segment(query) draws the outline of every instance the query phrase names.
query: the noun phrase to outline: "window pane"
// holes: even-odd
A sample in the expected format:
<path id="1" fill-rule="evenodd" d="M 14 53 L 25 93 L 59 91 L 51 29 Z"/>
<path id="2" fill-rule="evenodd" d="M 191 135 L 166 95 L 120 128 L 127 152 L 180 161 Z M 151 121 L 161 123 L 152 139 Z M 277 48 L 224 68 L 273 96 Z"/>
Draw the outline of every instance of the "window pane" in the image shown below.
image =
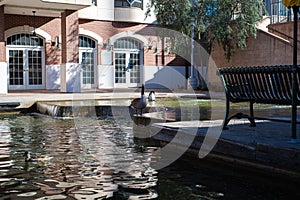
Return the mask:
<path id="1" fill-rule="evenodd" d="M 90 38 L 83 36 L 79 36 L 79 47 L 92 48 L 96 48 L 96 42 Z"/>
<path id="2" fill-rule="evenodd" d="M 130 38 L 120 38 L 122 39 L 118 39 L 114 44 L 114 48 L 121 49 L 132 49 L 141 50 L 141 46 L 142 46 L 140 42 L 134 39 Z"/>
<path id="3" fill-rule="evenodd" d="M 9 53 L 10 58 L 9 59 L 9 76 L 10 74 L 9 81 L 10 85 L 22 85 L 23 83 L 23 51 L 19 50 L 10 50 Z"/>
<path id="4" fill-rule="evenodd" d="M 141 8 L 142 10 L 143 6 L 143 0 L 115 0 L 115 7 L 132 7 Z"/>
<path id="5" fill-rule="evenodd" d="M 43 39 L 38 37 L 39 38 L 32 38 L 30 34 L 26 34 L 22 33 L 23 34 L 19 34 L 13 35 L 7 38 L 7 45 L 13 45 L 30 46 L 43 46 Z"/>

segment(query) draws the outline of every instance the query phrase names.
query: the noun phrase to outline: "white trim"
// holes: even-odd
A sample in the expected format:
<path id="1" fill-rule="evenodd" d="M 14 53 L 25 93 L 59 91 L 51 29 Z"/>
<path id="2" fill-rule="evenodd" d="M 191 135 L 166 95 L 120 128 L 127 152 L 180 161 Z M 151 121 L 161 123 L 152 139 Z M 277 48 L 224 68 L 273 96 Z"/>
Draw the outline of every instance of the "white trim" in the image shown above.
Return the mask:
<path id="1" fill-rule="evenodd" d="M 79 35 L 83 35 L 88 36 L 92 38 L 97 41 L 98 45 L 102 45 L 103 43 L 103 38 L 97 34 L 91 31 L 87 30 L 83 28 L 79 28 Z"/>
<path id="2" fill-rule="evenodd" d="M 23 25 L 25 26 L 19 26 L 9 29 L 5 31 L 5 39 L 9 37 L 10 36 L 21 33 L 32 33 L 34 29 L 34 27 L 31 27 L 27 25 Z M 44 38 L 44 40 L 46 43 L 50 43 L 51 41 L 51 35 L 41 29 L 37 28 L 35 30 L 36 34 Z"/>
<path id="3" fill-rule="evenodd" d="M 115 41 L 116 41 L 121 38 L 127 38 L 125 37 L 134 38 L 138 40 L 145 45 L 148 45 L 148 40 L 143 36 L 130 31 L 124 31 L 126 32 L 122 32 L 117 34 L 113 36 L 109 39 L 109 45 L 113 45 Z"/>

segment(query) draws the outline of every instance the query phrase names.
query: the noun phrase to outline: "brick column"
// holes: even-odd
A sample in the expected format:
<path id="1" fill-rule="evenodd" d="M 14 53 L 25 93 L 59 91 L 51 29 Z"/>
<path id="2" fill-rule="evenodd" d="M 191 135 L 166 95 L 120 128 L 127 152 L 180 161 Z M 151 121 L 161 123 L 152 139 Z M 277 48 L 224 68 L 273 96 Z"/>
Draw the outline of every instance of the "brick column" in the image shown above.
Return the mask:
<path id="1" fill-rule="evenodd" d="M 5 36 L 5 21 L 4 10 L 4 6 L 0 6 L 0 73 L 2 77 L 0 80 L 0 94 L 7 94 L 8 90 L 8 84 L 7 86 L 8 79 L 7 72 L 6 55 Z"/>
<path id="2" fill-rule="evenodd" d="M 78 12 L 76 12 L 67 10 L 61 14 L 61 23 L 62 55 L 61 78 L 61 92 L 80 92 L 81 87 L 80 83 L 81 83 L 80 69 L 79 62 L 79 50 L 78 46 L 79 37 L 78 32 L 79 34 L 79 25 Z"/>

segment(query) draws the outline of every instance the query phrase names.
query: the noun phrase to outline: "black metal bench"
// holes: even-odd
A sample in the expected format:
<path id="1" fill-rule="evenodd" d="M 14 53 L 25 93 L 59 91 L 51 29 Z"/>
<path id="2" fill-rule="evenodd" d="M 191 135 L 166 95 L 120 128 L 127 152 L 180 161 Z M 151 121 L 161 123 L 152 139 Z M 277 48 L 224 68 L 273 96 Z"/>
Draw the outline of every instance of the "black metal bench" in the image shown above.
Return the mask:
<path id="1" fill-rule="evenodd" d="M 225 89 L 226 97 L 226 113 L 223 128 L 226 129 L 230 120 L 234 118 L 248 118 L 252 127 L 256 126 L 254 114 L 253 107 L 253 103 L 286 105 L 292 105 L 292 93 L 293 67 L 292 65 L 284 65 L 280 66 L 267 66 L 245 67 L 239 67 L 219 68 L 218 73 Z M 243 102 L 249 102 L 250 107 L 249 110 L 249 115 L 239 113 L 229 116 L 230 106 L 230 102 L 234 103 Z M 297 86 L 297 106 L 300 102 L 300 90 Z M 296 74 L 298 85 L 299 87 L 300 74 L 299 70 L 294 74 Z M 286 122 L 286 120 L 275 120 L 278 121 L 282 121 Z"/>

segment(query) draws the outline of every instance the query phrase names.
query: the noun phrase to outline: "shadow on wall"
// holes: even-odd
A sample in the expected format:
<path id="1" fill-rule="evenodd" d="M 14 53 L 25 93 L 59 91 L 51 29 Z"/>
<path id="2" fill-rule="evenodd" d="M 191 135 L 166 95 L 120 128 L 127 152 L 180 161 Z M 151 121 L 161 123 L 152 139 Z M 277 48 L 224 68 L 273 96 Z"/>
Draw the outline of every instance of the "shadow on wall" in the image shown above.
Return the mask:
<path id="1" fill-rule="evenodd" d="M 46 89 L 51 90 L 55 90 L 60 89 L 60 66 L 58 65 L 53 65 L 51 66 L 46 66 L 46 81 L 47 79 L 46 85 Z"/>
<path id="2" fill-rule="evenodd" d="M 81 65 L 77 64 L 70 64 L 72 65 L 67 65 L 66 74 L 66 92 L 81 92 Z"/>
<path id="3" fill-rule="evenodd" d="M 72 64 L 67 66 L 66 67 L 66 91 L 69 92 L 80 92 L 81 90 L 81 76 L 80 65 L 76 64 Z M 46 84 L 46 88 L 49 90 L 54 90 L 61 89 L 61 73 L 60 71 L 61 67 L 60 65 L 56 65 L 54 66 L 47 66 L 46 75 L 47 79 Z"/>
<path id="4" fill-rule="evenodd" d="M 145 68 L 145 82 L 148 88 L 167 89 L 165 88 L 172 89 L 185 89 L 186 87 L 186 71 L 185 67 L 173 67 L 175 66 L 170 67 L 166 66 L 148 66 L 146 67 Z"/>

